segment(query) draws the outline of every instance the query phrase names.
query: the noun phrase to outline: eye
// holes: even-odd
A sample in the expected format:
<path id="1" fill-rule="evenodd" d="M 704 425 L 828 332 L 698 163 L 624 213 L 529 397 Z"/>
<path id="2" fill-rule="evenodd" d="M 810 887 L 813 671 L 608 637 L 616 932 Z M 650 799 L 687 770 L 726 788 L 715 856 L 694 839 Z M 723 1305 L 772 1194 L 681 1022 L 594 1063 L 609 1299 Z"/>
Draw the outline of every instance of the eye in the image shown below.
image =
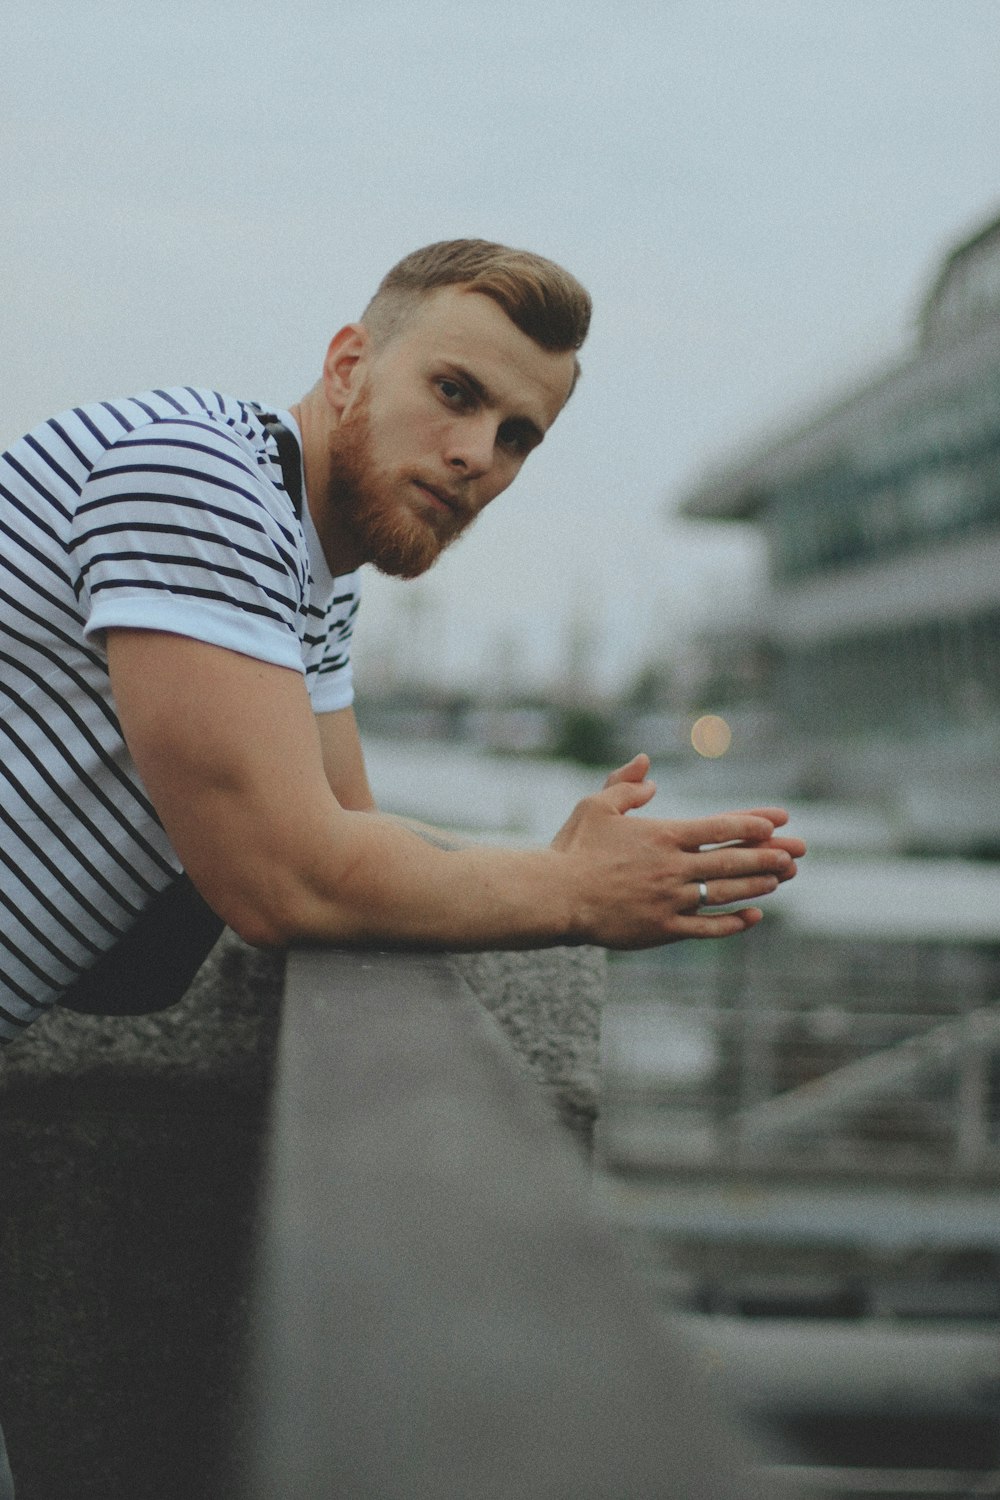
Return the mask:
<path id="1" fill-rule="evenodd" d="M 498 430 L 497 441 L 506 451 L 516 456 L 525 456 L 534 445 L 531 435 L 526 427 L 521 423 L 512 421 L 502 424 Z"/>
<path id="2" fill-rule="evenodd" d="M 458 381 L 448 377 L 439 377 L 436 383 L 438 391 L 447 404 L 457 409 L 465 410 L 471 408 L 473 403 L 470 395 Z"/>

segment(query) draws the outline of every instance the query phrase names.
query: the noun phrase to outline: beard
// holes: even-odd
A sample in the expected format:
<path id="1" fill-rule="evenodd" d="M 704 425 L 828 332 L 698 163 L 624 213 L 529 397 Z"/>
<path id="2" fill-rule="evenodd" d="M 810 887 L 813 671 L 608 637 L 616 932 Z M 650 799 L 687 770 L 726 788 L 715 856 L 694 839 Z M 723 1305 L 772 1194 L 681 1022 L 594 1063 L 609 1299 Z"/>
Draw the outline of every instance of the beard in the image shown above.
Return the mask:
<path id="1" fill-rule="evenodd" d="M 379 472 L 373 458 L 368 392 L 364 391 L 331 436 L 329 454 L 330 465 L 327 504 L 358 555 L 388 576 L 411 580 L 426 572 L 469 525 L 472 516 L 419 508 L 411 509 L 396 495 L 391 478 Z M 406 479 L 401 476 L 394 487 L 405 489 Z"/>

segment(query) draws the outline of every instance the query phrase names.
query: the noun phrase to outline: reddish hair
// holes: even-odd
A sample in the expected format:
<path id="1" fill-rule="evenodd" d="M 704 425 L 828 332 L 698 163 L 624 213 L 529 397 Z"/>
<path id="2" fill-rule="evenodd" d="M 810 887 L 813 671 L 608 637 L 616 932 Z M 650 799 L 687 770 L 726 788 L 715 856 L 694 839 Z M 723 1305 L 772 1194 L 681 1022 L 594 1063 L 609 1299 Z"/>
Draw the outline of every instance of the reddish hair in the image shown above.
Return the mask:
<path id="1" fill-rule="evenodd" d="M 394 336 L 423 297 L 440 287 L 456 285 L 492 298 L 521 331 L 543 348 L 556 352 L 578 351 L 588 333 L 592 302 L 586 289 L 563 267 L 537 254 L 478 239 L 461 239 L 434 243 L 409 254 L 388 272 L 361 317 L 380 343 Z"/>

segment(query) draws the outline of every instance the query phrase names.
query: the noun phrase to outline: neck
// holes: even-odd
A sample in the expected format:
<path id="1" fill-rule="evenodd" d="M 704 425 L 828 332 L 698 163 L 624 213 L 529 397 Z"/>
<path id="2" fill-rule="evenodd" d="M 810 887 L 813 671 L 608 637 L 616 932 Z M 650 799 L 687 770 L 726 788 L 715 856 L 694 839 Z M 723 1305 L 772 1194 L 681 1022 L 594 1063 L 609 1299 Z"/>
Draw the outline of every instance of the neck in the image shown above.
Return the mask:
<path id="1" fill-rule="evenodd" d="M 298 425 L 301 437 L 306 500 L 330 572 L 335 577 L 355 570 L 364 559 L 356 557 L 338 525 L 330 503 L 330 466 L 328 434 L 324 419 L 327 409 L 324 402 L 319 406 L 314 391 L 306 394 L 300 401 L 289 408 Z"/>

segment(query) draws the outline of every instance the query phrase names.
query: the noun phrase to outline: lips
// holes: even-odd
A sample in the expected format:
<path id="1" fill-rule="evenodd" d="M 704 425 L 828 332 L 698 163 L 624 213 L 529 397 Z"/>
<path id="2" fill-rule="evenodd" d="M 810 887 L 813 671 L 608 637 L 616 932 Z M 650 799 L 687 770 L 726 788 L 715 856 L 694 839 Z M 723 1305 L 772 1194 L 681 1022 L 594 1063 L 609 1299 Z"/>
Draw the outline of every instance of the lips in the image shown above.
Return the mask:
<path id="1" fill-rule="evenodd" d="M 416 488 L 431 498 L 459 519 L 464 519 L 464 508 L 459 498 L 447 490 L 418 479 L 413 481 Z"/>

